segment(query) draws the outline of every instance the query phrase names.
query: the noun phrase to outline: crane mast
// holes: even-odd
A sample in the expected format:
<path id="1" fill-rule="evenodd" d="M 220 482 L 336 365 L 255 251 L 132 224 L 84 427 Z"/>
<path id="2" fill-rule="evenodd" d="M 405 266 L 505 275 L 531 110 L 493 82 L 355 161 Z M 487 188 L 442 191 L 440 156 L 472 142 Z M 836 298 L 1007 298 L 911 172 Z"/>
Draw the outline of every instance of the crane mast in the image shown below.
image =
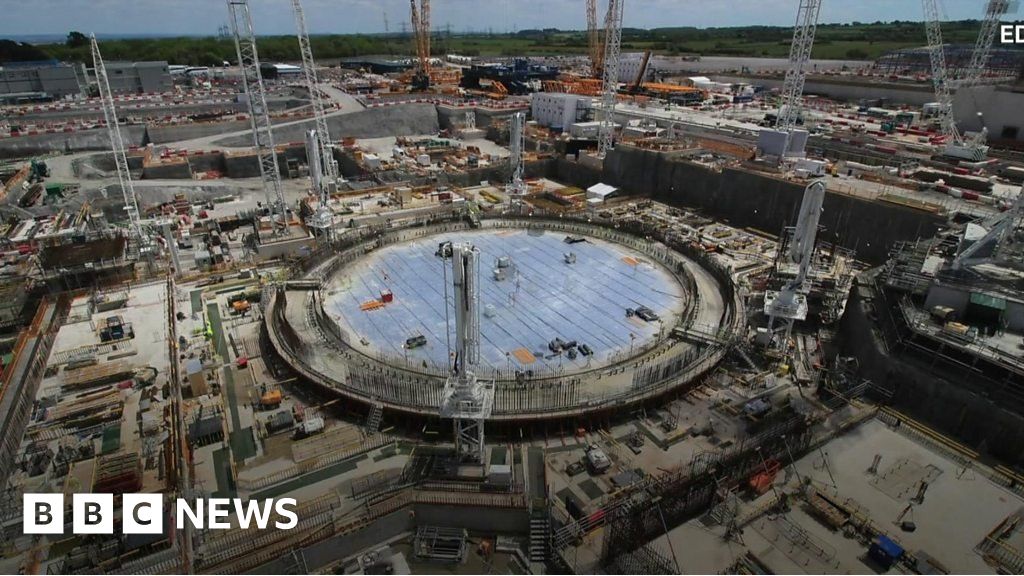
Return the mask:
<path id="1" fill-rule="evenodd" d="M 932 83 L 939 106 L 937 119 L 940 126 L 941 133 L 947 137 L 952 144 L 962 140 L 953 118 L 953 101 L 952 84 L 948 75 L 937 0 L 922 0 L 924 12 L 929 57 L 932 74 Z"/>
<path id="2" fill-rule="evenodd" d="M 602 84 L 602 118 L 599 126 L 598 143 L 598 156 L 603 159 L 612 147 L 614 134 L 614 126 L 613 113 L 616 102 L 621 44 L 621 37 L 624 8 L 624 0 L 610 0 L 606 21 Z"/>
<path id="3" fill-rule="evenodd" d="M 479 320 L 479 249 L 468 243 L 451 243 L 451 263 L 453 278 L 456 343 L 453 365 L 443 390 L 440 408 L 440 417 L 453 419 L 456 452 L 462 460 L 484 464 L 484 422 L 492 414 L 495 390 L 494 382 L 478 379 L 474 372 L 479 360 L 480 325 Z"/>
<path id="4" fill-rule="evenodd" d="M 953 106 L 955 89 L 970 88 L 978 84 L 991 53 L 993 43 L 1002 17 L 1012 10 L 1013 4 L 1010 0 L 987 0 L 985 12 L 980 31 L 973 50 L 971 59 L 962 76 L 956 79 L 950 77 L 946 61 L 937 0 L 922 0 L 933 84 L 939 108 L 937 118 L 941 132 L 947 139 L 944 155 L 972 161 L 981 161 L 987 157 L 988 148 L 985 144 L 988 130 L 983 126 L 980 131 L 968 134 L 961 133 L 955 122 Z"/>
<path id="5" fill-rule="evenodd" d="M 95 35 L 90 36 L 92 55 L 104 117 L 111 144 L 120 185 L 129 222 L 129 231 L 133 240 L 139 243 L 140 248 L 147 242 L 142 231 L 139 208 L 125 152 L 125 147 L 121 132 L 107 73 L 98 45 Z"/>
<path id="6" fill-rule="evenodd" d="M 274 211 L 280 211 L 280 224 L 285 227 L 287 220 L 286 207 L 271 126 L 265 91 L 257 52 L 254 28 L 248 0 L 227 0 L 238 60 L 243 76 L 243 85 L 247 100 L 254 148 L 258 156 L 261 177 L 271 218 L 273 233 L 277 234 L 277 225 L 274 221 Z"/>
<path id="7" fill-rule="evenodd" d="M 812 51 L 821 4 L 821 0 L 800 0 L 789 57 L 789 66 L 786 72 L 782 93 L 782 98 L 776 125 L 777 130 L 789 132 L 796 126 L 801 111 L 802 97 L 808 66 Z"/>
<path id="8" fill-rule="evenodd" d="M 332 145 L 323 103 L 319 88 L 319 82 L 306 25 L 303 8 L 300 0 L 292 0 L 296 23 L 298 40 L 302 59 L 305 81 L 309 92 L 314 115 L 320 158 L 320 166 L 327 179 L 327 183 L 321 183 L 318 192 L 321 205 L 326 206 L 329 196 L 329 191 L 326 184 L 338 181 L 338 166 L 333 156 Z"/>
<path id="9" fill-rule="evenodd" d="M 1011 11 L 1011 0 L 988 0 L 981 28 L 972 53 L 972 57 L 964 75 L 957 83 L 957 87 L 961 89 L 977 85 L 990 56 L 995 37 L 999 29 L 1002 17 Z"/>
<path id="10" fill-rule="evenodd" d="M 416 0 L 410 0 L 411 20 L 416 48 L 416 53 L 418 65 L 412 84 L 413 89 L 424 91 L 430 88 L 430 0 L 420 0 L 419 7 Z"/>
<path id="11" fill-rule="evenodd" d="M 597 12 L 597 0 L 586 0 L 586 9 L 588 37 L 588 49 L 591 67 L 591 75 L 596 78 L 602 74 L 602 49 L 600 39 L 600 31 L 598 27 Z"/>
<path id="12" fill-rule="evenodd" d="M 511 178 L 507 188 L 507 193 L 511 208 L 521 207 L 526 190 L 526 186 L 523 180 L 523 172 L 524 168 L 523 159 L 526 114 L 522 112 L 516 112 L 510 119 L 510 158 Z"/>

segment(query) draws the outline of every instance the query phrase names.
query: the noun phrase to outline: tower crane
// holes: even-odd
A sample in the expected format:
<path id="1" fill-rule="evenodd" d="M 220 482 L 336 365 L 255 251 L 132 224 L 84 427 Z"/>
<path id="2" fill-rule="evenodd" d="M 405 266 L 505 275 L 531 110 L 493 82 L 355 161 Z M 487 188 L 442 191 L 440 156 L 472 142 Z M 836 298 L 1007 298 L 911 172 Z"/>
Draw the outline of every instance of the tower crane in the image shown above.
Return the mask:
<path id="1" fill-rule="evenodd" d="M 789 58 L 789 62 L 784 81 L 781 103 L 775 126 L 780 131 L 791 132 L 797 124 L 801 112 L 803 91 L 807 72 L 807 67 L 811 56 L 821 4 L 821 0 L 799 0 L 798 9 Z"/>
<path id="2" fill-rule="evenodd" d="M 942 35 L 938 0 L 922 0 L 933 85 L 939 107 L 937 114 L 941 134 L 947 139 L 943 154 L 950 157 L 973 161 L 981 161 L 987 157 L 988 147 L 985 143 L 987 136 L 987 129 L 983 127 L 978 133 L 962 134 L 955 123 L 953 105 L 954 89 L 968 88 L 977 84 L 988 60 L 1001 17 L 1010 11 L 1011 0 L 987 0 L 985 16 L 968 66 L 960 79 L 951 78 L 948 72 Z"/>
<path id="3" fill-rule="evenodd" d="M 271 218 L 272 234 L 278 234 L 278 225 L 287 227 L 287 207 L 285 202 L 271 126 L 265 91 L 258 56 L 254 28 L 248 0 L 227 0 L 238 61 L 242 72 L 243 86 L 248 104 L 250 123 L 255 151 L 258 156 L 260 172 L 267 203 Z M 275 222 L 275 211 L 280 213 L 280 222 Z"/>
<path id="4" fill-rule="evenodd" d="M 414 91 L 425 91 L 429 89 L 431 81 L 430 76 L 430 0 L 420 0 L 419 7 L 416 0 L 410 0 L 411 20 L 415 42 L 417 62 L 416 71 L 413 77 L 411 86 Z"/>
<path id="5" fill-rule="evenodd" d="M 795 321 L 805 320 L 808 312 L 807 294 L 810 290 L 809 279 L 818 226 L 826 190 L 823 180 L 817 180 L 810 183 L 805 189 L 797 222 L 787 251 L 780 256 L 780 261 L 797 265 L 797 274 L 778 291 L 770 291 L 765 294 L 764 313 L 769 319 L 768 334 L 771 338 L 781 331 L 781 337 L 777 339 L 777 345 L 783 350 L 790 338 Z M 782 327 L 776 328 L 781 321 Z"/>
<path id="6" fill-rule="evenodd" d="M 319 80 L 308 34 L 301 0 L 292 0 L 303 67 L 303 71 L 313 110 L 315 125 L 315 135 L 308 136 L 307 157 L 311 152 L 314 157 L 308 158 L 311 180 L 319 201 L 319 207 L 313 219 L 313 225 L 318 228 L 325 228 L 330 226 L 332 218 L 328 205 L 332 189 L 338 181 L 339 177 L 338 165 L 333 155 L 333 146 L 329 131 L 323 102 L 319 89 Z"/>
<path id="7" fill-rule="evenodd" d="M 91 50 L 104 117 L 113 152 L 119 182 L 122 192 L 125 205 L 124 209 L 128 217 L 130 238 L 137 243 L 141 250 L 148 246 L 148 238 L 143 234 L 139 208 L 125 152 L 125 147 L 121 132 L 107 73 L 95 35 L 90 36 Z"/>
<path id="8" fill-rule="evenodd" d="M 598 143 L 598 157 L 604 158 L 613 145 L 614 129 L 613 111 L 615 107 L 618 82 L 622 26 L 624 10 L 624 0 L 610 0 L 605 25 L 605 38 L 602 81 L 602 118 L 599 126 Z"/>

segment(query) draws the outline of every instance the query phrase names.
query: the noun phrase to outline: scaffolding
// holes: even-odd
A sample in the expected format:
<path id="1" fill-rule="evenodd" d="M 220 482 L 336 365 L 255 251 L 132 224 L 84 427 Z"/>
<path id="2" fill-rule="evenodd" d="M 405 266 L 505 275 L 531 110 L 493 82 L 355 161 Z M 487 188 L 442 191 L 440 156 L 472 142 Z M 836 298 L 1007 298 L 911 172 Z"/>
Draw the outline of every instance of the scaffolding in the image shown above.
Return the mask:
<path id="1" fill-rule="evenodd" d="M 677 468 L 665 474 L 637 484 L 605 506 L 604 520 L 607 526 L 603 541 L 601 564 L 606 567 L 614 566 L 618 558 L 633 554 L 658 537 L 713 505 L 720 488 L 736 486 L 763 468 L 765 459 L 792 461 L 791 454 L 802 454 L 810 445 L 812 435 L 808 424 L 800 415 L 773 424 L 756 435 L 747 437 L 732 450 L 696 453 L 688 465 Z"/>

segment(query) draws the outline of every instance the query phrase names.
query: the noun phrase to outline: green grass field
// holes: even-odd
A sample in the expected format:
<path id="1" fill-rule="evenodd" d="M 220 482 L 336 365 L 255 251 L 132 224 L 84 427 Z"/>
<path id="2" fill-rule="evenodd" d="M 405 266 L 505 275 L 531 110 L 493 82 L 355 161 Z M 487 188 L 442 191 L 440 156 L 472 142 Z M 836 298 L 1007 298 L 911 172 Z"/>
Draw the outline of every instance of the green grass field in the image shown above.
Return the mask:
<path id="1" fill-rule="evenodd" d="M 622 42 L 624 51 L 651 50 L 659 54 L 716 56 L 787 57 L 792 31 L 789 27 L 747 27 L 698 29 L 694 28 L 624 29 Z M 562 55 L 585 54 L 587 50 L 586 34 L 582 31 L 551 30 L 525 30 L 512 34 L 454 34 L 435 32 L 432 42 L 433 54 L 457 53 L 470 56 Z M 925 45 L 924 25 L 920 22 L 829 24 L 818 27 L 813 57 L 824 59 L 874 59 L 891 50 Z M 229 38 L 168 38 L 102 41 L 104 57 L 110 60 L 165 60 L 174 64 L 215 65 L 235 59 L 234 44 Z M 376 34 L 372 35 L 322 35 L 311 38 L 313 52 L 319 60 L 370 55 L 405 57 L 413 51 L 409 36 Z M 88 45 L 80 36 L 70 36 L 66 44 L 39 45 L 26 53 L 22 47 L 7 47 L 0 42 L 0 61 L 46 57 L 91 63 Z M 259 38 L 260 55 L 266 61 L 294 61 L 300 58 L 296 39 L 292 36 L 269 36 Z M 974 43 L 979 27 L 977 20 L 943 23 L 944 39 L 950 43 Z"/>

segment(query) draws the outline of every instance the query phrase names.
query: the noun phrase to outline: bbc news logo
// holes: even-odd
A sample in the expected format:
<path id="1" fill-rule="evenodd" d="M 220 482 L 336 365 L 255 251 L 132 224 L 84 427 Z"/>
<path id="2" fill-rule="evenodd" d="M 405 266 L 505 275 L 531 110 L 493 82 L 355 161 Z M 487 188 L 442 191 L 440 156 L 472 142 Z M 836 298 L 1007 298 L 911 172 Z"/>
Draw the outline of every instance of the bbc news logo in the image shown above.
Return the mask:
<path id="1" fill-rule="evenodd" d="M 180 498 L 174 501 L 174 514 L 176 529 L 181 530 L 188 525 L 196 529 L 228 529 L 235 525 L 246 530 L 252 525 L 261 530 L 271 527 L 283 530 L 295 529 L 299 519 L 295 511 L 296 499 L 288 498 L 244 501 L 238 498 L 220 498 L 198 499 L 193 502 Z M 71 512 L 72 534 L 114 534 L 116 510 L 113 494 L 84 493 L 73 494 Z M 123 495 L 121 501 L 121 534 L 164 534 L 164 500 L 161 494 L 128 493 Z M 23 534 L 65 534 L 65 506 L 64 495 L 59 493 L 25 493 L 23 497 Z M 235 520 L 234 524 L 228 520 L 233 516 Z"/>
<path id="2" fill-rule="evenodd" d="M 1004 44 L 1024 44 L 1024 24 L 1009 24 L 1000 26 L 1000 41 Z"/>

